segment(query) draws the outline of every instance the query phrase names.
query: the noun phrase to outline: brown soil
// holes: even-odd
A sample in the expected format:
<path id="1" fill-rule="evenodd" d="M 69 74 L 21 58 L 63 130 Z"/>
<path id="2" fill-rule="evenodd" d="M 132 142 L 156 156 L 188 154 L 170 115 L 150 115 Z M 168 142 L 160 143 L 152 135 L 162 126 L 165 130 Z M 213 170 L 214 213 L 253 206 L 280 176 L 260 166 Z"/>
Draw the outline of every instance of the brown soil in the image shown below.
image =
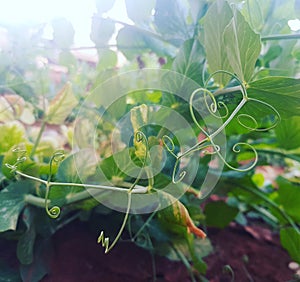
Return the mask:
<path id="1" fill-rule="evenodd" d="M 46 282 L 62 281 L 67 282 L 99 282 L 153 281 L 153 269 L 151 255 L 146 251 L 130 243 L 119 243 L 108 255 L 104 255 L 101 246 L 97 244 L 95 235 L 83 224 L 77 222 L 66 227 L 54 235 L 54 254 L 50 265 L 51 273 L 41 281 Z M 222 230 L 209 229 L 209 236 L 215 248 L 214 253 L 205 259 L 208 265 L 207 279 L 212 282 L 220 281 L 221 282 L 232 281 L 230 275 L 224 271 L 224 265 L 230 265 L 235 275 L 235 281 L 242 281 L 269 282 L 276 281 L 281 282 L 293 280 L 293 273 L 288 267 L 290 260 L 289 256 L 280 246 L 278 236 L 273 234 L 266 228 L 254 226 L 245 229 L 231 224 L 231 226 Z M 188 271 L 180 262 L 173 262 L 161 257 L 155 257 L 156 273 L 156 281 L 190 281 Z"/>

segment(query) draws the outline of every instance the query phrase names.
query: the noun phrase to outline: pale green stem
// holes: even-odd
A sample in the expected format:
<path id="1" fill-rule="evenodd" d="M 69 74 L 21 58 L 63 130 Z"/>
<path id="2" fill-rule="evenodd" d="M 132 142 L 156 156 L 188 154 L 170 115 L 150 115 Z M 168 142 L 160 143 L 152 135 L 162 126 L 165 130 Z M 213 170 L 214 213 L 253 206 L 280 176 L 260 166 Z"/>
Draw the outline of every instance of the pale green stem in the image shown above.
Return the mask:
<path id="1" fill-rule="evenodd" d="M 263 41 L 276 40 L 287 40 L 296 39 L 300 39 L 300 33 L 295 33 L 297 34 L 279 34 L 267 36 L 261 37 L 262 42 Z"/>
<path id="2" fill-rule="evenodd" d="M 38 207 L 45 208 L 45 199 L 43 198 L 38 197 L 31 194 L 26 194 L 24 197 L 24 201 L 27 203 Z M 48 200 L 49 202 L 50 204 L 50 200 Z"/>
<path id="3" fill-rule="evenodd" d="M 108 190 L 113 191 L 124 192 L 128 193 L 128 189 L 119 187 L 100 185 L 87 184 L 75 183 L 71 183 L 53 182 L 49 182 L 26 174 L 19 171 L 16 171 L 17 174 L 26 178 L 42 183 L 47 186 L 48 185 L 49 187 L 54 186 L 67 186 L 78 187 L 95 189 Z M 132 189 L 132 193 L 143 194 L 143 193 L 147 193 L 147 187 L 137 185 Z"/>
<path id="4" fill-rule="evenodd" d="M 285 211 L 279 207 L 276 203 L 271 200 L 266 196 L 259 191 L 255 190 L 242 185 L 237 185 L 238 187 L 251 193 L 257 196 L 263 200 L 278 211 L 287 221 L 300 235 L 300 230 L 291 217 L 285 213 Z M 227 182 L 231 184 L 233 183 Z"/>
<path id="5" fill-rule="evenodd" d="M 46 120 L 43 120 L 41 127 L 36 140 L 30 154 L 30 158 L 34 158 L 33 157 L 39 144 L 43 133 L 45 129 L 46 124 Z"/>

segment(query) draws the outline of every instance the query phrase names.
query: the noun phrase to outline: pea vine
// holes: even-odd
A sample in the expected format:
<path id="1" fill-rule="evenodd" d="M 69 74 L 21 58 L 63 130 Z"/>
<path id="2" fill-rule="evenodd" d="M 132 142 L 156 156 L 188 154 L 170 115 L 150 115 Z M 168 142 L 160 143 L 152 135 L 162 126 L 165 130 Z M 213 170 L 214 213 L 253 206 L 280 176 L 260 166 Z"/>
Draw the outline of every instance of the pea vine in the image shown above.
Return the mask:
<path id="1" fill-rule="evenodd" d="M 189 109 L 191 117 L 194 123 L 206 137 L 184 152 L 176 154 L 174 141 L 167 135 L 162 135 L 162 142 L 167 151 L 176 159 L 172 173 L 172 181 L 175 185 L 183 180 L 188 171 L 181 171 L 178 178 L 176 178 L 178 167 L 182 158 L 189 156 L 194 152 L 201 151 L 204 155 L 211 154 L 216 154 L 225 165 L 234 171 L 243 172 L 251 170 L 257 164 L 258 158 L 258 154 L 256 150 L 252 145 L 243 142 L 237 143 L 231 148 L 234 153 L 240 153 L 240 146 L 246 146 L 253 152 L 254 158 L 251 164 L 245 167 L 235 167 L 228 163 L 221 153 L 221 148 L 214 140 L 216 136 L 221 133 L 232 120 L 236 117 L 239 124 L 250 131 L 265 131 L 275 127 L 280 120 L 280 115 L 276 109 L 267 103 L 259 100 L 248 97 L 246 86 L 236 75 L 226 71 L 216 71 L 208 79 L 204 88 L 199 88 L 193 91 L 190 97 L 189 104 Z M 139 172 L 133 183 L 116 186 L 95 185 L 91 184 L 81 183 L 56 182 L 51 180 L 53 177 L 53 167 L 54 163 L 58 164 L 64 159 L 65 155 L 62 150 L 55 152 L 50 159 L 49 164 L 49 172 L 47 180 L 35 177 L 27 174 L 19 170 L 17 166 L 27 160 L 26 151 L 20 148 L 16 148 L 12 151 L 17 154 L 17 161 L 13 164 L 5 164 L 15 175 L 35 181 L 45 186 L 44 208 L 49 217 L 53 219 L 58 218 L 61 213 L 61 208 L 55 205 L 51 207 L 50 193 L 53 186 L 66 187 L 80 187 L 88 189 L 93 189 L 123 192 L 127 197 L 127 206 L 123 220 L 115 239 L 110 244 L 110 238 L 105 236 L 104 231 L 101 231 L 97 242 L 101 244 L 106 254 L 115 246 L 124 230 L 129 216 L 132 203 L 132 194 L 148 194 L 151 190 L 158 191 L 154 186 L 153 174 L 151 168 L 151 162 L 147 137 L 143 132 L 139 131 L 134 133 L 134 141 L 136 149 L 142 162 Z M 208 89 L 208 84 L 215 74 L 224 73 L 230 76 L 239 83 L 239 88 L 242 94 L 242 99 L 236 107 L 231 113 L 224 102 L 218 102 L 215 94 Z M 240 111 L 245 104 L 252 102 L 262 104 L 270 108 L 274 113 L 276 118 L 272 125 L 266 128 L 259 128 L 257 119 L 249 114 L 241 114 Z M 202 101 L 210 114 L 216 118 L 225 119 L 222 125 L 210 134 L 198 121 L 194 109 L 194 101 L 198 94 L 202 94 Z M 197 234 L 203 238 L 207 235 L 201 230 L 196 228 L 192 222 L 188 221 L 187 226 L 197 231 L 193 234 Z M 146 172 L 148 181 L 148 187 L 137 185 L 141 178 L 143 172 Z M 243 122 L 241 118 L 247 118 L 253 122 L 254 126 L 252 128 Z M 225 109 L 225 114 L 219 116 L 217 111 L 221 108 Z M 180 208 L 185 214 L 186 210 L 180 206 Z M 198 196 L 202 193 L 200 189 Z M 86 198 L 92 195 L 85 195 Z M 212 147 L 212 151 L 207 149 Z M 218 94 L 222 93 L 221 89 Z M 224 92 L 226 96 L 226 88 Z"/>

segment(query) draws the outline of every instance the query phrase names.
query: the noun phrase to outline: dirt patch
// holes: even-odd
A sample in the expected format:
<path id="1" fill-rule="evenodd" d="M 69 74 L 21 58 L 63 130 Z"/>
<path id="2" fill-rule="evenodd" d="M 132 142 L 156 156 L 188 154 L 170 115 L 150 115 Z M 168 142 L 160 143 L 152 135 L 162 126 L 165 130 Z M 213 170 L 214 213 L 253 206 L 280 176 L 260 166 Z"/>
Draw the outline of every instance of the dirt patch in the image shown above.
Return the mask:
<path id="1" fill-rule="evenodd" d="M 66 227 L 54 235 L 54 254 L 51 264 L 51 273 L 44 278 L 43 282 L 57 281 L 74 282 L 80 281 L 123 282 L 153 281 L 154 272 L 151 254 L 131 243 L 119 243 L 111 253 L 104 255 L 103 250 L 96 242 L 97 237 L 83 224 L 77 222 Z M 235 281 L 242 281 L 269 282 L 276 281 L 280 282 L 289 281 L 293 278 L 293 273 L 288 267 L 290 260 L 289 255 L 280 247 L 278 236 L 272 233 L 266 228 L 254 226 L 248 227 L 248 231 L 238 226 L 231 226 L 222 230 L 214 229 L 209 229 L 209 237 L 212 241 L 215 248 L 214 253 L 205 259 L 208 264 L 208 271 L 206 276 L 211 282 L 220 281 L 231 281 L 231 276 L 223 271 L 224 265 L 230 265 L 235 274 Z M 173 262 L 161 257 L 155 257 L 156 275 L 158 281 L 190 281 L 189 275 L 185 267 L 181 263 Z"/>
<path id="2" fill-rule="evenodd" d="M 229 264 L 234 273 L 235 281 L 276 282 L 292 281 L 294 274 L 288 267 L 291 260 L 286 251 L 281 248 L 278 235 L 273 233 L 268 229 L 257 225 L 244 228 L 234 225 L 223 230 L 215 229 L 210 229 L 208 234 L 214 246 L 214 253 L 209 256 L 205 259 L 208 265 L 207 277 L 211 282 L 220 281 L 231 281 L 231 277 L 227 271 L 224 271 L 224 266 Z"/>

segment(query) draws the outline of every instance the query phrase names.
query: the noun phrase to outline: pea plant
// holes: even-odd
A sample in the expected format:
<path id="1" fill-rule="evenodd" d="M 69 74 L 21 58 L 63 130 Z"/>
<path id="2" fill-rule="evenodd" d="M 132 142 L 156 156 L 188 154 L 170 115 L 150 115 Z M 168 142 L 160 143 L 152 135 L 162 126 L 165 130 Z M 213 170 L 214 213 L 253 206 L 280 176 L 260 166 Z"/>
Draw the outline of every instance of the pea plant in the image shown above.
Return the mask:
<path id="1" fill-rule="evenodd" d="M 129 240 L 155 254 L 163 255 L 173 260 L 181 260 L 190 272 L 192 280 L 205 279 L 206 265 L 202 259 L 212 251 L 207 227 L 225 228 L 232 220 L 244 226 L 254 218 L 265 221 L 274 230 L 279 232 L 281 243 L 294 261 L 300 263 L 299 200 L 300 124 L 299 33 L 290 31 L 288 21 L 296 18 L 299 7 L 298 1 L 269 0 L 265 1 L 202 1 L 186 0 L 140 1 L 126 0 L 126 9 L 132 25 L 107 16 L 115 1 L 97 2 L 97 12 L 93 17 L 90 36 L 98 53 L 99 62 L 88 63 L 77 58 L 77 52 L 91 47 L 72 48 L 74 33 L 72 25 L 65 18 L 52 21 L 53 41 L 47 41 L 42 37 L 44 25 L 20 26 L 3 25 L 7 39 L 0 47 L 0 108 L 1 135 L 0 236 L 7 239 L 17 239 L 17 256 L 20 262 L 20 275 L 8 270 L 2 276 L 27 278 L 34 273 L 34 281 L 39 281 L 46 273 L 46 268 L 41 266 L 43 247 L 56 231 L 75 219 L 91 222 L 99 231 L 96 240 L 107 254 L 118 242 Z M 262 174 L 263 168 L 280 168 L 281 174 L 268 180 L 268 175 Z M 205 199 L 215 193 L 219 200 L 213 202 Z M 121 67 L 118 59 L 121 55 L 127 59 Z M 116 37 L 116 44 L 110 44 L 112 37 Z"/>

